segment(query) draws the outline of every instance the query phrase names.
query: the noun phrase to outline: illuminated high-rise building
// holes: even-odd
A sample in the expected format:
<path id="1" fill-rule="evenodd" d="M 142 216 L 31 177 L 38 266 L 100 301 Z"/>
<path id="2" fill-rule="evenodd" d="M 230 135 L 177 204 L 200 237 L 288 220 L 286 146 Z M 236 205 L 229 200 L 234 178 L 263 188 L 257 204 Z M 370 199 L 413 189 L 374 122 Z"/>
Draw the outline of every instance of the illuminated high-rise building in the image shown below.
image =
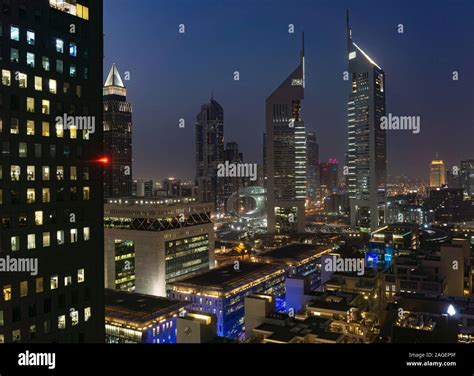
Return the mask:
<path id="1" fill-rule="evenodd" d="M 351 224 L 374 230 L 384 223 L 386 199 L 386 176 L 387 172 L 386 153 L 386 131 L 381 129 L 381 118 L 386 114 L 385 101 L 385 74 L 381 67 L 358 46 L 352 39 L 352 33 L 349 23 L 349 12 L 347 18 L 348 77 L 350 82 L 348 108 L 348 150 L 346 155 L 347 161 L 347 184 L 351 205 Z"/>
<path id="2" fill-rule="evenodd" d="M 9 51 L 1 60 L 0 152 L 2 162 L 0 168 L 0 257 L 3 266 L 0 272 L 0 343 L 84 343 L 104 342 L 103 169 L 102 91 L 103 75 L 103 4 L 101 0 L 23 0 L 2 2 L 0 42 L 3 52 Z M 5 261 L 11 266 L 15 264 L 21 269 L 4 269 Z M 74 25 L 77 33 L 72 33 L 69 25 Z"/>
<path id="3" fill-rule="evenodd" d="M 430 165 L 430 187 L 433 188 L 438 188 L 444 186 L 446 183 L 446 173 L 444 161 L 440 160 L 433 160 Z"/>
<path id="4" fill-rule="evenodd" d="M 461 187 L 463 188 L 466 195 L 474 200 L 474 160 L 472 159 L 470 160 L 465 160 L 461 161 L 460 177 L 461 183 Z"/>
<path id="5" fill-rule="evenodd" d="M 111 162 L 104 169 L 104 196 L 108 198 L 132 197 L 132 106 L 126 99 L 127 90 L 124 85 L 118 70 L 114 63 L 106 80 L 103 91 L 104 109 L 104 152 Z"/>
<path id="6" fill-rule="evenodd" d="M 308 132 L 307 135 L 307 194 L 308 200 L 313 201 L 319 201 L 320 197 L 320 175 L 319 146 L 315 132 Z"/>
<path id="7" fill-rule="evenodd" d="M 305 224 L 306 176 L 306 134 L 305 125 L 301 115 L 301 109 L 305 88 L 305 69 L 304 36 L 299 65 L 288 77 L 266 100 L 266 150 L 265 154 L 266 162 L 267 188 L 267 211 L 268 229 L 270 233 L 299 232 L 304 232 Z"/>

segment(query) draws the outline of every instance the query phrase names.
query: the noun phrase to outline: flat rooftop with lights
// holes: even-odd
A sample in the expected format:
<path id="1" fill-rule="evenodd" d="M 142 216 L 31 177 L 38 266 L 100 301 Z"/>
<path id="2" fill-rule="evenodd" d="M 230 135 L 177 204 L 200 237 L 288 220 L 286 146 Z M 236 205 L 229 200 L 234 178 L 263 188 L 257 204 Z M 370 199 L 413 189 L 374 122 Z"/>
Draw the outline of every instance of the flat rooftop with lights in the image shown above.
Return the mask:
<path id="1" fill-rule="evenodd" d="M 256 256 L 257 259 L 261 258 L 262 259 L 291 262 L 299 262 L 307 260 L 315 257 L 319 257 L 325 253 L 329 253 L 333 251 L 330 247 L 322 246 L 324 247 L 307 244 L 296 243 L 277 248 L 260 254 Z"/>
<path id="2" fill-rule="evenodd" d="M 144 328 L 165 318 L 175 315 L 184 310 L 187 303 L 167 298 L 109 289 L 105 289 L 105 299 L 106 321 L 118 323 L 133 327 Z"/>
<path id="3" fill-rule="evenodd" d="M 277 273 L 284 274 L 284 269 L 276 265 L 260 263 L 240 262 L 238 270 L 235 270 L 235 265 L 231 264 L 220 268 L 211 270 L 170 284 L 170 287 L 178 288 L 213 290 L 221 292 L 227 292 L 251 283 L 266 276 Z"/>

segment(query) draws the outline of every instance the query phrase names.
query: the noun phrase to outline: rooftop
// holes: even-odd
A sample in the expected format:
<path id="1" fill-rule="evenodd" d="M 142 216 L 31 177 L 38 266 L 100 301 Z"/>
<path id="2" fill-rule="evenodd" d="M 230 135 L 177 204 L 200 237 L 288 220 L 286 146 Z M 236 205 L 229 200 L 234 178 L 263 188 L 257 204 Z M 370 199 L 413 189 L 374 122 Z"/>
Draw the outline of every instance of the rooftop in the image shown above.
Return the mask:
<path id="1" fill-rule="evenodd" d="M 328 250 L 331 251 L 331 248 L 326 247 L 322 247 L 308 244 L 295 243 L 271 250 L 267 252 L 263 253 L 257 256 L 260 257 L 269 258 L 277 260 L 285 260 L 300 261 L 323 253 Z"/>
<path id="2" fill-rule="evenodd" d="M 105 289 L 105 300 L 106 320 L 120 323 L 134 327 L 142 328 L 147 326 L 168 316 L 176 314 L 189 303 L 161 297 L 115 290 L 109 289 Z"/>
<path id="3" fill-rule="evenodd" d="M 213 269 L 197 275 L 175 282 L 169 284 L 170 286 L 183 287 L 199 289 L 210 289 L 220 291 L 229 291 L 271 274 L 278 272 L 284 273 L 284 269 L 276 265 L 260 263 L 240 262 L 238 270 L 235 270 L 234 264 L 230 264 L 221 268 Z"/>

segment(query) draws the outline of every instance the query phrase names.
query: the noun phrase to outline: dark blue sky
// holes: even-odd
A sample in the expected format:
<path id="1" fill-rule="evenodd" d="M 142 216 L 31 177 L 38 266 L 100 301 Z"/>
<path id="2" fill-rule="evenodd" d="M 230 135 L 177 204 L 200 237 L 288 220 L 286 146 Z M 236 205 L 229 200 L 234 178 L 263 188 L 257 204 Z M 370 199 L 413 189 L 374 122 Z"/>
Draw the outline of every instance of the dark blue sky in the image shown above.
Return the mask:
<path id="1" fill-rule="evenodd" d="M 128 97 L 134 106 L 134 178 L 161 179 L 168 176 L 194 178 L 194 122 L 201 105 L 209 100 L 212 91 L 225 110 L 225 142 L 236 141 L 240 144 L 246 162 L 262 163 L 262 136 L 265 126 L 265 99 L 297 67 L 300 47 L 300 32 L 304 30 L 306 39 L 307 77 L 306 99 L 303 105 L 306 127 L 318 134 L 322 159 L 334 157 L 342 162 L 346 146 L 346 108 L 348 85 L 341 77 L 347 66 L 345 31 L 345 9 L 350 8 L 354 41 L 370 55 L 386 72 L 387 88 L 387 111 L 395 115 L 421 116 L 421 134 L 396 131 L 388 132 L 389 173 L 393 175 L 404 174 L 421 178 L 428 177 L 428 163 L 438 154 L 450 165 L 457 165 L 461 159 L 474 158 L 474 2 L 470 0 L 386 0 L 141 0 L 105 0 L 105 75 L 114 61 L 122 74 L 129 70 L 131 79 L 125 83 L 128 89 Z M 186 24 L 186 35 L 178 34 L 178 24 Z M 180 118 L 186 119 L 186 129 L 179 129 L 178 122 Z M 297 32 L 289 35 L 287 26 L 294 23 Z M 233 71 L 240 71 L 240 82 L 233 81 Z M 397 24 L 404 24 L 404 34 L 397 34 Z M 459 81 L 452 81 L 452 71 L 459 71 Z"/>

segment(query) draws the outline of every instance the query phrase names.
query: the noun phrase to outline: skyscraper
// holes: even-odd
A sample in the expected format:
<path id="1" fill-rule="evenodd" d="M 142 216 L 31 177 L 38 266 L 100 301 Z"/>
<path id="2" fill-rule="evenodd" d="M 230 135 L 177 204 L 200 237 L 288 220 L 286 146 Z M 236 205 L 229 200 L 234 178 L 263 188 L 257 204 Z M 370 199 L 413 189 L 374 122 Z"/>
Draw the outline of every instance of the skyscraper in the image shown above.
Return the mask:
<path id="1" fill-rule="evenodd" d="M 438 188 L 444 186 L 446 183 L 446 173 L 444 161 L 440 160 L 433 160 L 430 165 L 430 187 L 433 188 Z"/>
<path id="2" fill-rule="evenodd" d="M 461 169 L 460 173 L 462 189 L 463 187 L 465 194 L 469 196 L 470 198 L 474 199 L 474 160 L 474 159 L 461 161 Z"/>
<path id="3" fill-rule="evenodd" d="M 2 70 L 0 120 L 0 143 L 2 159 L 0 178 L 0 216 L 2 223 L 0 234 L 0 343 L 23 342 L 52 343 L 104 342 L 103 183 L 103 167 L 101 162 L 103 149 L 102 108 L 103 13 L 101 0 L 28 0 L 3 2 L 0 39 L 3 50 L 11 52 L 11 59 L 4 58 L 1 62 Z"/>
<path id="4" fill-rule="evenodd" d="M 104 172 L 104 194 L 106 198 L 132 197 L 132 106 L 126 99 L 127 92 L 122 80 L 119 72 L 115 64 L 113 64 L 109 73 L 103 89 L 104 119 L 104 150 L 105 154 L 110 160 L 110 164 L 105 167 Z"/>
<path id="5" fill-rule="evenodd" d="M 225 154 L 224 137 L 224 111 L 221 105 L 212 97 L 209 104 L 202 105 L 201 110 L 197 116 L 196 125 L 196 181 L 198 188 L 198 196 L 200 202 L 214 202 L 217 212 L 223 212 L 224 208 L 224 186 L 223 181 L 218 179 L 217 174 L 217 168 L 220 163 L 224 163 Z"/>
<path id="6" fill-rule="evenodd" d="M 321 196 L 323 198 L 331 195 L 337 193 L 339 184 L 338 178 L 339 179 L 338 173 L 339 173 L 338 165 L 338 161 L 335 159 L 331 159 L 327 162 L 321 163 L 320 166 Z"/>
<path id="7" fill-rule="evenodd" d="M 308 132 L 307 135 L 307 196 L 310 201 L 319 201 L 320 197 L 320 174 L 319 170 L 320 166 L 319 159 L 319 146 L 317 140 L 316 134 L 313 132 Z"/>
<path id="8" fill-rule="evenodd" d="M 306 134 L 305 125 L 301 117 L 301 106 L 304 98 L 305 80 L 304 36 L 299 65 L 288 77 L 266 100 L 266 163 L 267 185 L 267 211 L 268 229 L 269 233 L 296 232 L 304 232 L 305 226 L 306 172 L 307 157 L 306 152 Z"/>
<path id="9" fill-rule="evenodd" d="M 348 139 L 347 166 L 348 170 L 347 183 L 351 206 L 351 224 L 374 230 L 384 222 L 386 198 L 386 131 L 381 129 L 381 118 L 386 114 L 385 103 L 385 74 L 381 67 L 370 57 L 353 41 L 348 12 L 347 19 L 348 78 L 350 82 L 348 106 Z"/>

